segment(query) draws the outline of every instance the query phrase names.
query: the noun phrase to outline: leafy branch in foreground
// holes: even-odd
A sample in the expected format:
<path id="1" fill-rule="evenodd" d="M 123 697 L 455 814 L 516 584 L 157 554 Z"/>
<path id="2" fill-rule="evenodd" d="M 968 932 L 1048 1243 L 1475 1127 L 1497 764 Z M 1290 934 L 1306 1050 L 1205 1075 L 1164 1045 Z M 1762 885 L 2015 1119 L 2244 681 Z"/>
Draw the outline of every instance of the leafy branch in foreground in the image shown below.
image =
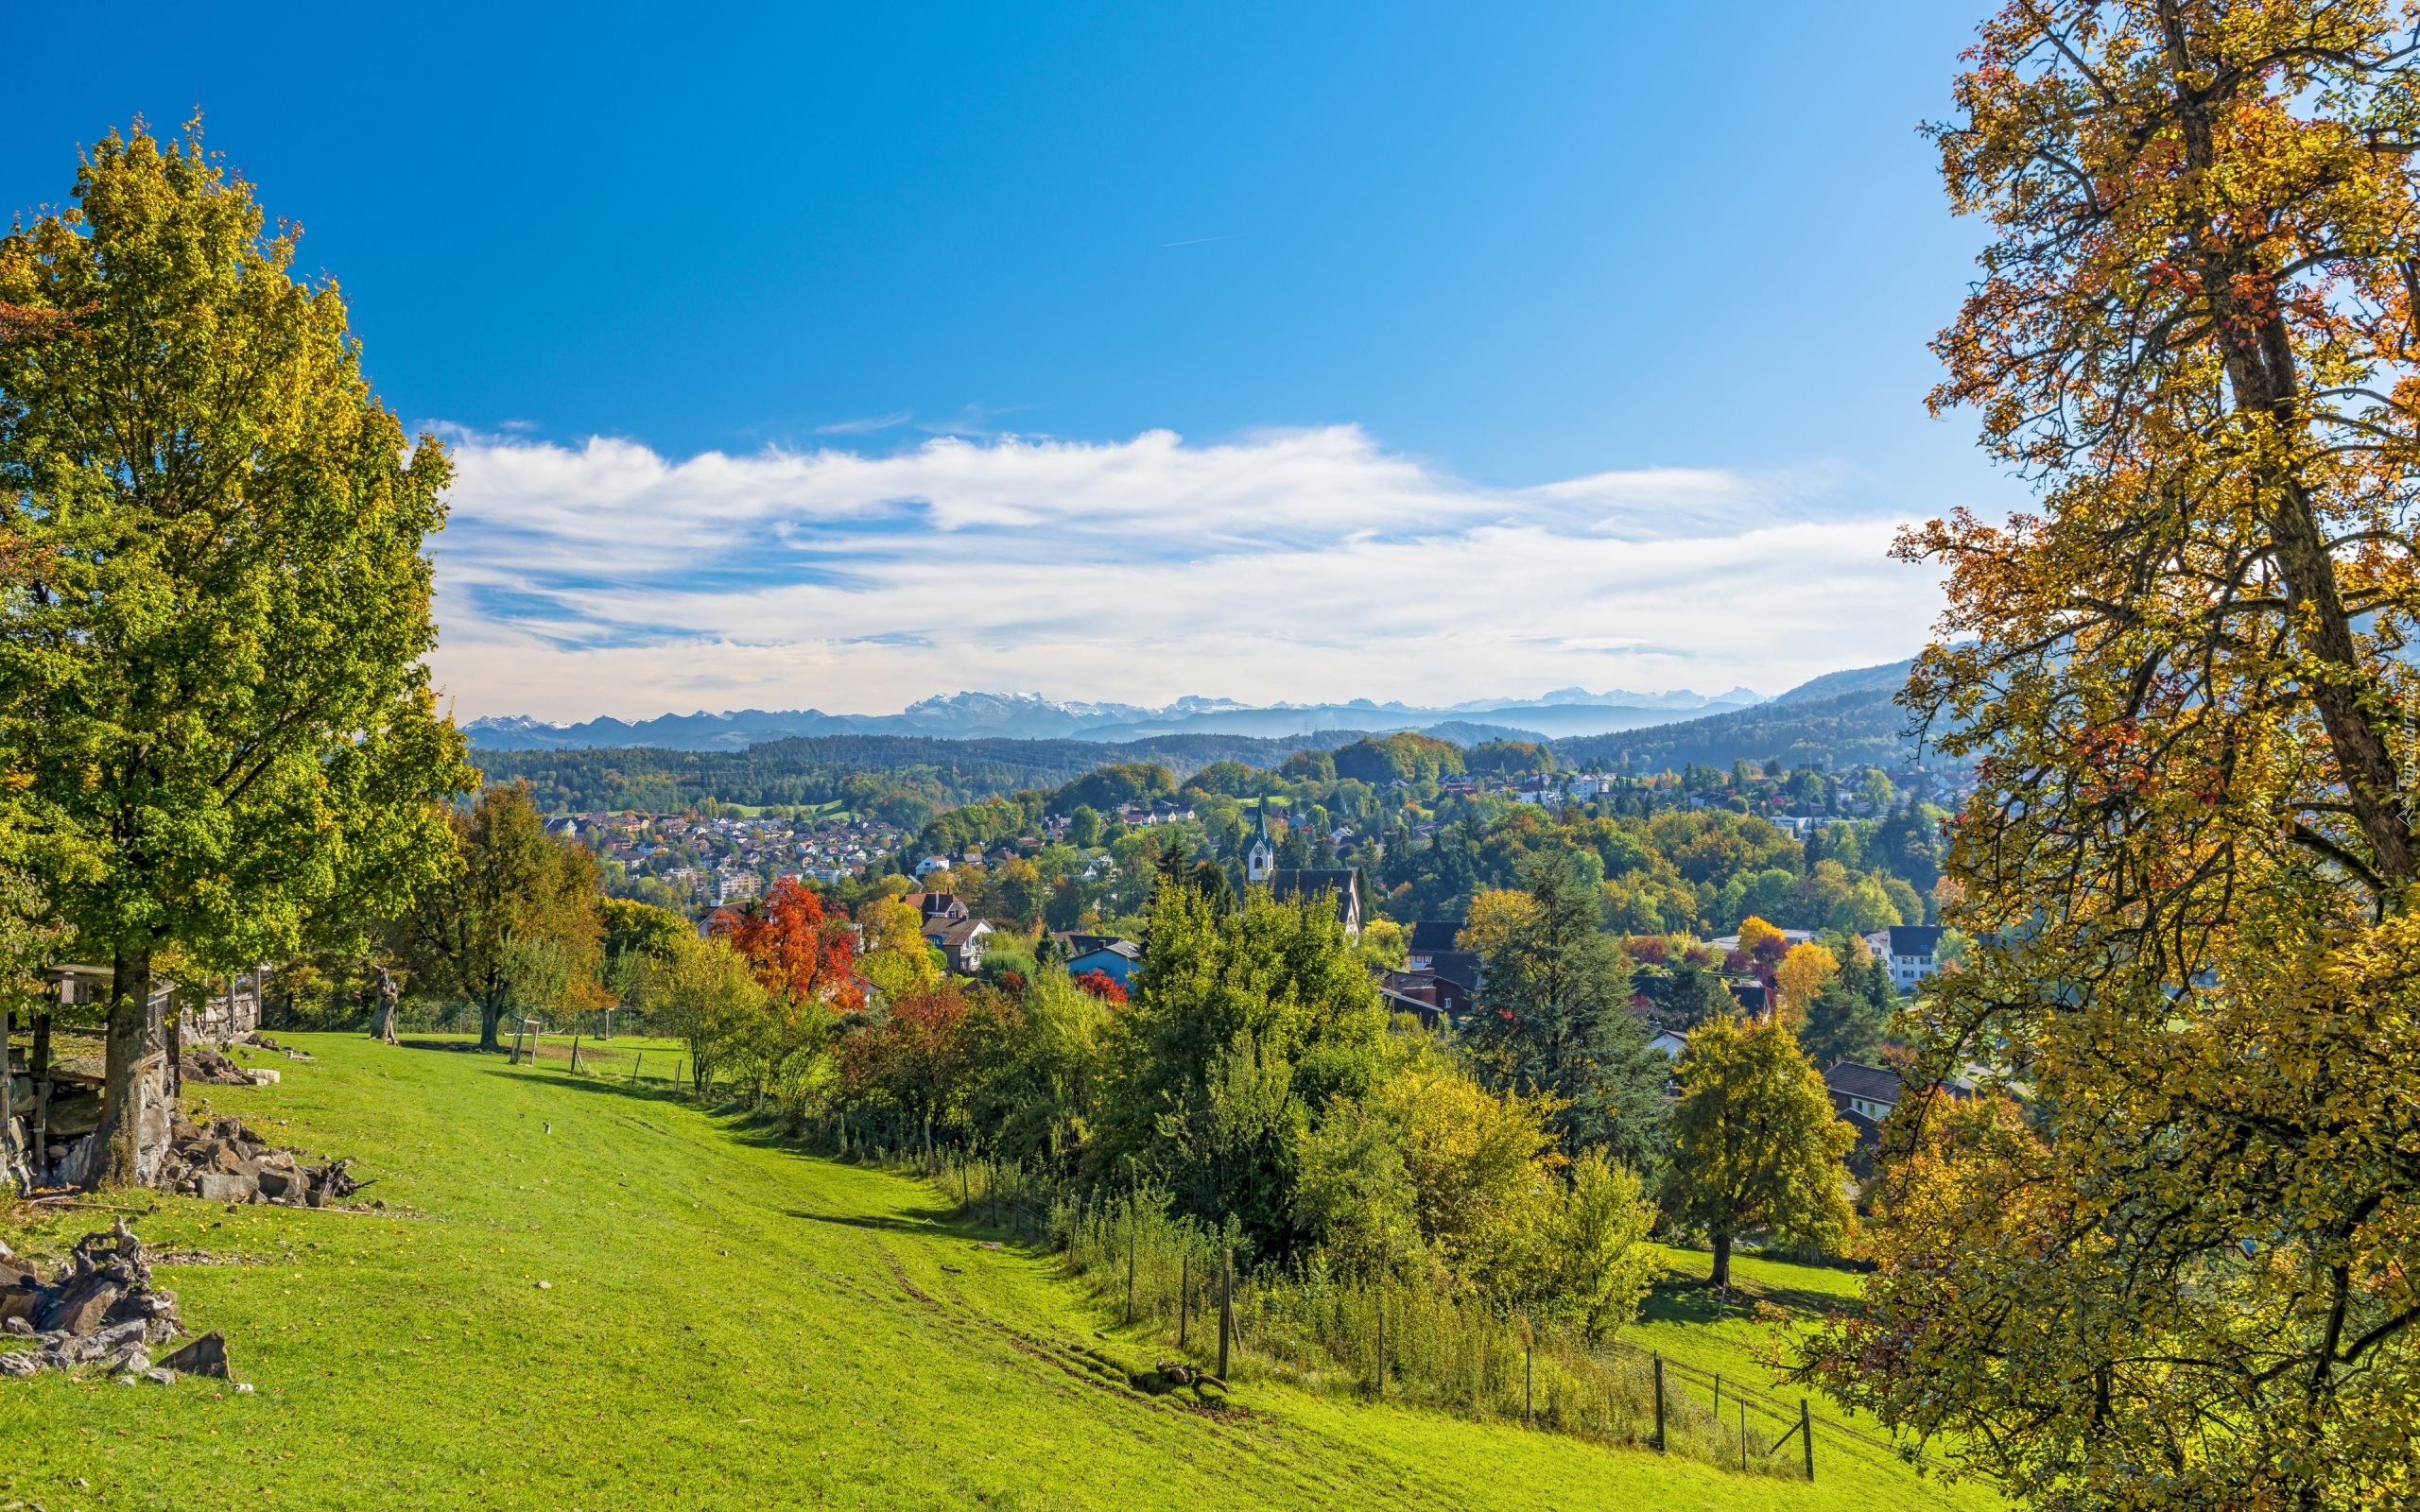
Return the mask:
<path id="1" fill-rule="evenodd" d="M 2037 479 L 2040 507 L 1997 525 L 1962 514 L 1909 532 L 1900 555 L 1947 564 L 1950 609 L 1907 695 L 1952 753 L 1979 756 L 1979 789 L 1956 822 L 1947 870 L 1963 900 L 1947 915 L 1977 945 L 1911 1017 L 1923 1069 L 1936 1083 L 1980 1062 L 2031 1107 L 1910 1096 L 1890 1127 L 1868 1314 L 1832 1328 L 1808 1367 L 1898 1427 L 1945 1435 L 2037 1506 L 2308 1508 L 2404 1504 L 2420 1492 L 2420 920 L 2414 919 L 2413 481 L 2420 459 L 2420 202 L 2411 172 L 2420 98 L 2411 5 L 2307 0 L 2017 0 L 1986 26 L 1938 139 L 1953 200 L 1994 228 L 1980 284 L 1937 347 L 1949 369 L 1934 402 L 1979 411 L 1988 452 Z"/>

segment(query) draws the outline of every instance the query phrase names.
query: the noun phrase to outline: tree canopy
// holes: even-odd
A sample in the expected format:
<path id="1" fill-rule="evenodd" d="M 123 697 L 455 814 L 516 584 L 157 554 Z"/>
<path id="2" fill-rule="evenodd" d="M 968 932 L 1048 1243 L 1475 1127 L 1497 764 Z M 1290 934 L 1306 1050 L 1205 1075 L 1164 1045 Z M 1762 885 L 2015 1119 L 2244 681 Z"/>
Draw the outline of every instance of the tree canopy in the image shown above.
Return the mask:
<path id="1" fill-rule="evenodd" d="M 1986 23 L 1937 139 L 1953 203 L 1989 228 L 1980 281 L 1937 348 L 1948 369 L 1934 404 L 1973 409 L 1989 454 L 2034 478 L 2039 503 L 2004 524 L 1961 513 L 1907 533 L 1900 554 L 1946 566 L 1949 609 L 1909 694 L 1948 753 L 1979 759 L 1979 789 L 1956 820 L 1945 867 L 1960 900 L 1946 916 L 1974 944 L 1912 1014 L 1922 1074 L 1891 1127 L 1894 1190 L 1865 1318 L 1833 1336 L 1816 1363 L 1894 1426 L 1946 1435 L 2015 1493 L 2051 1506 L 2351 1508 L 2411 1500 L 2420 1481 L 2409 1446 L 2420 1432 L 2420 1162 L 2412 1159 L 2411 1089 L 2420 1083 L 2415 757 L 2413 478 L 2420 477 L 2419 72 L 2412 8 L 2387 0 L 2022 0 Z M 2037 1127 L 1994 1121 L 1931 1143 L 1923 1091 L 1981 1055 L 2044 1114 Z"/>
<path id="2" fill-rule="evenodd" d="M 82 158 L 71 206 L 0 237 L 0 738 L 54 904 L 87 951 L 113 963 L 104 1124 L 87 1178 L 123 1182 L 146 1176 L 143 1126 L 159 1112 L 135 1069 L 164 1039 L 149 1002 L 153 960 L 170 947 L 205 973 L 289 954 L 315 920 L 398 904 L 444 854 L 442 800 L 470 783 L 458 734 L 436 713 L 422 659 L 435 642 L 424 538 L 442 525 L 449 460 L 433 437 L 411 439 L 368 387 L 338 289 L 294 277 L 295 235 L 268 232 L 252 189 L 205 154 L 197 129 L 165 143 L 139 125 L 106 136 Z"/>

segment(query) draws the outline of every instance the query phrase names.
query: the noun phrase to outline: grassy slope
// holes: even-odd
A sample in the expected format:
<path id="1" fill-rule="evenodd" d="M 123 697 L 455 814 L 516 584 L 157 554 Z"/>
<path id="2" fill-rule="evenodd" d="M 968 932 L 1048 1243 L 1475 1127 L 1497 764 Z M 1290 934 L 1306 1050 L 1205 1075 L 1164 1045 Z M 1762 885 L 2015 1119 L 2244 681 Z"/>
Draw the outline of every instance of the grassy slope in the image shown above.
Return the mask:
<path id="1" fill-rule="evenodd" d="M 1085 1348 L 1147 1364 L 1138 1347 L 1095 1336 L 1109 1321 L 1041 1255 L 978 1249 L 928 1189 L 908 1179 L 791 1154 L 660 1093 L 463 1055 L 378 1048 L 352 1036 L 302 1036 L 320 1059 L 268 1089 L 210 1089 L 215 1104 L 308 1149 L 355 1155 L 396 1217 L 211 1206 L 171 1198 L 139 1226 L 147 1241 L 260 1263 L 162 1267 L 192 1326 L 223 1329 L 251 1397 L 192 1381 L 165 1390 L 45 1378 L 0 1385 L 0 1495 L 61 1508 L 142 1506 L 658 1508 L 822 1505 L 1055 1507 L 1127 1504 L 1145 1486 L 1153 1503 L 1219 1506 L 1814 1509 L 1981 1504 L 1870 1457 L 1827 1455 L 1817 1486 L 1738 1476 L 1493 1424 L 1256 1384 L 1241 1391 L 1242 1413 L 1219 1419 L 1105 1387 L 1081 1366 Z M 73 1213 L 7 1234 L 21 1253 L 52 1253 L 107 1214 Z"/>

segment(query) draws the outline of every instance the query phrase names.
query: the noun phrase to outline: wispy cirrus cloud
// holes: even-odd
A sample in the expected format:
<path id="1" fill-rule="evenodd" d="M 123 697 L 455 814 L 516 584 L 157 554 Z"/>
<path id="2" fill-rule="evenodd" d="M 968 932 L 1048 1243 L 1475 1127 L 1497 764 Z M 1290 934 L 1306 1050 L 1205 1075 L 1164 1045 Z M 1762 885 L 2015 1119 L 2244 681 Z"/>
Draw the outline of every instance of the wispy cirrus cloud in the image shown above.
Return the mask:
<path id="1" fill-rule="evenodd" d="M 882 456 L 838 447 L 669 459 L 631 441 L 596 438 L 575 447 L 498 436 L 457 435 L 453 524 L 438 544 L 442 644 L 434 664 L 463 713 L 523 713 L 563 718 L 746 705 L 884 712 L 936 692 L 982 687 L 1157 703 L 1189 691 L 1264 700 L 1357 696 L 1443 702 L 1564 684 L 1779 688 L 1818 672 L 1906 655 L 1938 606 L 1935 578 L 1884 560 L 1892 518 L 1844 505 L 1837 469 L 1766 473 L 1669 469 L 1620 472 L 1508 490 L 1461 480 L 1347 426 L 1276 432 L 1204 446 L 1158 430 L 1115 442 L 943 437 Z"/>

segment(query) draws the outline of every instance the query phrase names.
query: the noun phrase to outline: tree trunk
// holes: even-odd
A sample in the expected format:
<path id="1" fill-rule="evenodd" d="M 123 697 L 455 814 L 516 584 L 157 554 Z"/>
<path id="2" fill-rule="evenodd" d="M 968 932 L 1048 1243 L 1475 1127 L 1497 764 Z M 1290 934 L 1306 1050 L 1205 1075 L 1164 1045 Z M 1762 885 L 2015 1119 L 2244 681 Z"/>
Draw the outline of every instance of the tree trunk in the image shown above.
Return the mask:
<path id="1" fill-rule="evenodd" d="M 151 952 L 147 944 L 120 947 L 113 955 L 112 995 L 107 1033 L 101 1122 L 82 1158 L 77 1184 L 91 1189 L 142 1184 L 156 1165 L 159 1149 L 146 1147 L 153 1123 L 164 1133 L 164 1108 L 151 1106 L 165 1097 L 165 1078 L 154 1058 L 164 1055 L 163 1027 L 152 1008 Z"/>
<path id="2" fill-rule="evenodd" d="M 1728 1287 L 1731 1280 L 1731 1259 L 1733 1236 L 1727 1229 L 1712 1232 L 1713 1257 L 1710 1284 L 1717 1287 Z"/>
<path id="3" fill-rule="evenodd" d="M 501 1048 L 498 1037 L 498 1028 L 502 1011 L 501 1005 L 484 1002 L 480 1005 L 481 1018 L 481 1037 L 477 1049 L 491 1052 Z"/>

